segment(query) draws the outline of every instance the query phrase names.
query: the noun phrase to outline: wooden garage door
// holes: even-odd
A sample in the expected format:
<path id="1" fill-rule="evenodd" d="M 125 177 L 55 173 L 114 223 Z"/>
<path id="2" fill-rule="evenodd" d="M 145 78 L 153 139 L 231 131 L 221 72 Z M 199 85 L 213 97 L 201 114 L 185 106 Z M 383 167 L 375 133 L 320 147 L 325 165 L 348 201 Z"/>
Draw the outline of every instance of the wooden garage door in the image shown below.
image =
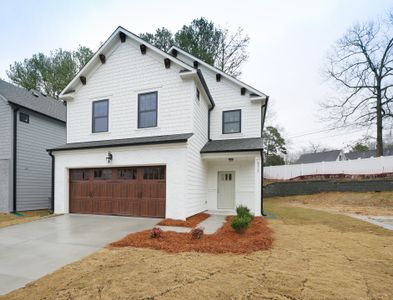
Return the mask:
<path id="1" fill-rule="evenodd" d="M 164 166 L 153 166 L 149 167 L 136 167 L 114 168 L 92 169 L 78 169 L 70 170 L 70 213 L 77 213 L 115 215 L 152 217 L 165 217 L 166 178 L 166 171 Z"/>

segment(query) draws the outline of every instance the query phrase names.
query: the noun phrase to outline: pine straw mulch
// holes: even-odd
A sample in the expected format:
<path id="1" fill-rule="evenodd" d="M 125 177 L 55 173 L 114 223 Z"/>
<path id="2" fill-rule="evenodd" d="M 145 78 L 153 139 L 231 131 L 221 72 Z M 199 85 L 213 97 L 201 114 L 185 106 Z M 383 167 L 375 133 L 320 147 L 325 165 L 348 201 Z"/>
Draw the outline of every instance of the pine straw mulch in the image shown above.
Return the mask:
<path id="1" fill-rule="evenodd" d="M 193 228 L 201 222 L 208 218 L 210 215 L 206 213 L 199 213 L 186 219 L 186 221 L 181 220 L 169 219 L 165 219 L 158 223 L 157 225 L 164 226 L 171 226 L 188 227 Z"/>
<path id="2" fill-rule="evenodd" d="M 271 248 L 273 242 L 272 231 L 267 225 L 267 222 L 261 217 L 255 217 L 249 228 L 242 234 L 236 233 L 231 227 L 231 221 L 233 217 L 227 217 L 227 221 L 216 233 L 209 235 L 203 235 L 201 239 L 194 241 L 189 233 L 179 233 L 171 231 L 167 231 L 163 232 L 160 238 L 150 238 L 150 230 L 130 234 L 119 241 L 109 244 L 113 247 L 128 247 L 147 248 L 166 251 L 171 253 L 188 252 L 221 253 L 250 253 L 261 250 L 266 250 Z"/>

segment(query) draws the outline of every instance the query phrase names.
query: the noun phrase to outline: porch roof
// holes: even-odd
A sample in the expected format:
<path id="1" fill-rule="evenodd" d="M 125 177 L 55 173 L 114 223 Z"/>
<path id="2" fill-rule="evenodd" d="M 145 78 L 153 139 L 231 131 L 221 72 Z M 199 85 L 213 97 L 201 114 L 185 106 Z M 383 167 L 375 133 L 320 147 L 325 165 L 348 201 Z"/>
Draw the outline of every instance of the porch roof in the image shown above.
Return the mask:
<path id="1" fill-rule="evenodd" d="M 207 142 L 200 152 L 203 153 L 231 152 L 250 151 L 261 151 L 263 148 L 263 141 L 261 137 L 257 138 L 245 138 L 237 139 L 215 140 Z"/>

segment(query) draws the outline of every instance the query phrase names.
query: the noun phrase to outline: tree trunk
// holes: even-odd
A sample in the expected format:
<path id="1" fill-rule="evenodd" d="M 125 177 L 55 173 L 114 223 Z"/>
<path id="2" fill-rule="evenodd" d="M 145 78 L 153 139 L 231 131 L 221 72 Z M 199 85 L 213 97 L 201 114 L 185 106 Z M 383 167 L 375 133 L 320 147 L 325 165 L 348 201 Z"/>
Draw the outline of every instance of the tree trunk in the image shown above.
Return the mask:
<path id="1" fill-rule="evenodd" d="M 376 107 L 377 111 L 377 130 L 376 149 L 376 157 L 379 157 L 383 155 L 383 148 L 382 131 L 383 127 L 382 126 L 382 110 L 381 103 L 382 101 L 380 85 L 379 83 L 377 89 L 378 89 L 377 94 L 377 103 Z"/>

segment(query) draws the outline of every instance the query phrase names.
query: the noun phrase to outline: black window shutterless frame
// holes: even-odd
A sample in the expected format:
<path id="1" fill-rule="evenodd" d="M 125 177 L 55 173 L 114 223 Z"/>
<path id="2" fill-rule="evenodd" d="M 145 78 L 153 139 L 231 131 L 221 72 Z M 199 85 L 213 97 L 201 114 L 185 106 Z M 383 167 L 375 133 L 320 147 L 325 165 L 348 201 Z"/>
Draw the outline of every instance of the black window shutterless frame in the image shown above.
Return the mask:
<path id="1" fill-rule="evenodd" d="M 93 101 L 92 104 L 92 132 L 95 133 L 102 132 L 106 132 L 108 131 L 109 111 L 109 100 L 107 99 L 103 100 Z M 95 109 L 95 105 L 100 104 L 102 103 L 106 103 L 106 110 L 105 114 L 100 115 L 96 115 Z M 97 122 L 95 121 L 100 119 L 106 119 L 106 125 L 104 129 L 97 129 L 96 123 Z"/>
<path id="2" fill-rule="evenodd" d="M 158 111 L 158 93 L 157 91 L 155 92 L 150 92 L 146 93 L 138 94 L 138 128 L 142 128 L 157 127 Z M 143 101 L 143 96 L 154 95 L 155 97 L 155 103 L 154 108 L 148 109 L 142 109 L 141 105 L 141 101 Z M 141 122 L 144 113 L 150 113 L 154 111 L 155 115 L 154 122 L 147 124 L 142 125 Z"/>
<path id="3" fill-rule="evenodd" d="M 222 118 L 222 134 L 240 133 L 241 131 L 241 109 L 237 109 L 235 110 L 223 111 Z M 226 115 L 232 114 L 230 113 L 238 113 L 239 115 L 239 119 L 235 121 L 230 121 L 226 120 Z M 226 124 L 239 124 L 238 127 L 238 131 L 227 131 L 225 127 Z"/>

